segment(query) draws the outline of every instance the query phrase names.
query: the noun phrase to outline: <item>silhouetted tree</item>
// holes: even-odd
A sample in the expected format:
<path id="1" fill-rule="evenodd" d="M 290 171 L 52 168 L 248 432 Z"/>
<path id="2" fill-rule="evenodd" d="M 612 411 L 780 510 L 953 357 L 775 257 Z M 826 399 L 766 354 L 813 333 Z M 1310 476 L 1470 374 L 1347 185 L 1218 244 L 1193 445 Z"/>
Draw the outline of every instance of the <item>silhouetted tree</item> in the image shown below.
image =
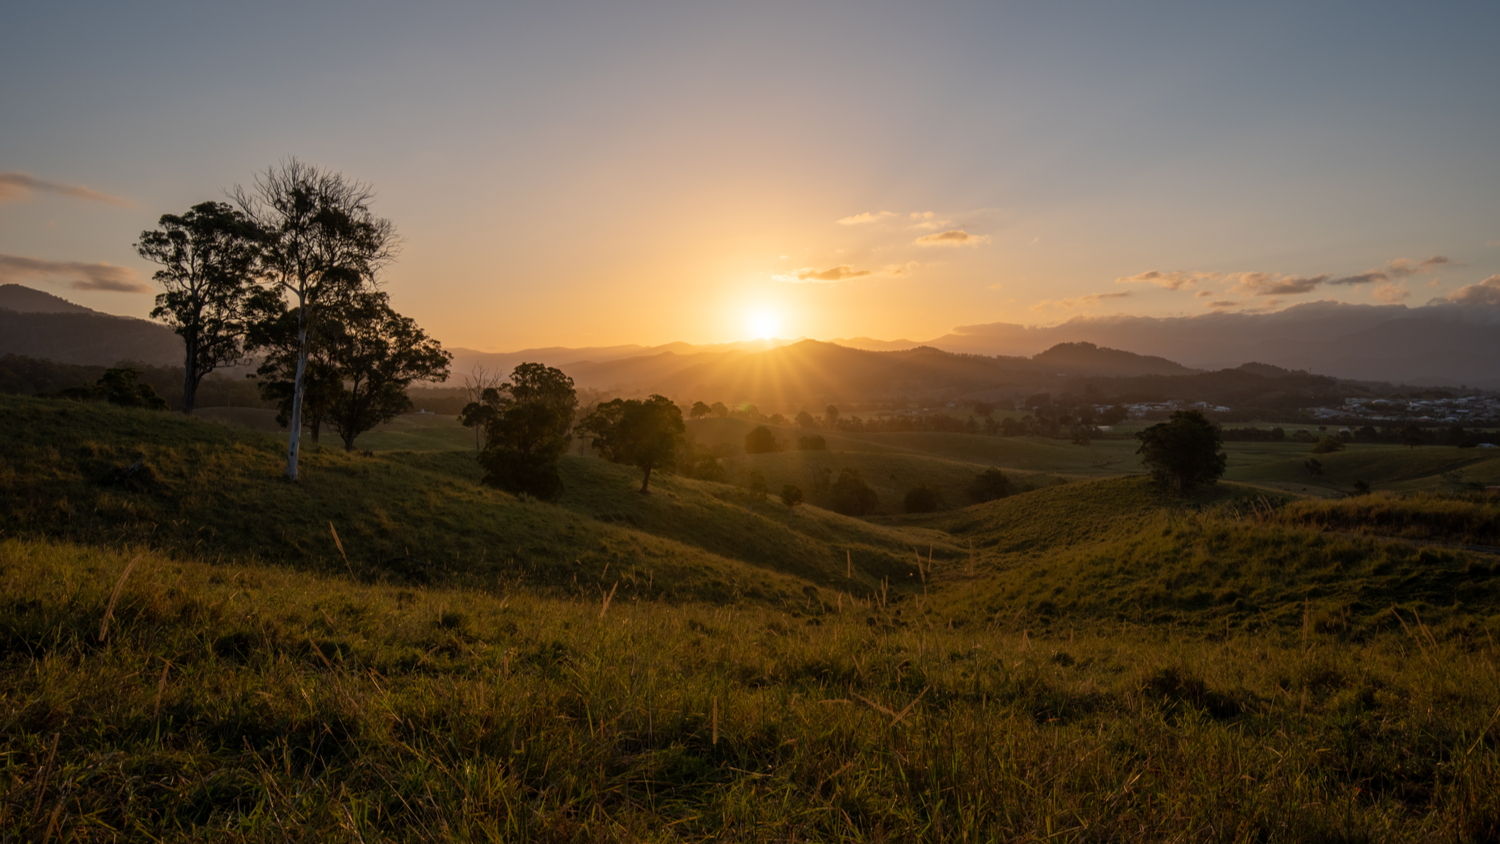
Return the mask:
<path id="1" fill-rule="evenodd" d="M 347 303 L 354 293 L 372 286 L 377 272 L 397 254 L 398 242 L 392 223 L 374 216 L 368 208 L 374 193 L 368 185 L 345 179 L 342 175 L 313 167 L 293 158 L 258 175 L 253 189 L 235 188 L 234 200 L 260 231 L 260 272 L 265 281 L 294 300 L 298 342 L 293 377 L 286 478 L 297 480 L 306 370 L 314 339 L 312 334 L 325 310 Z"/>
<path id="2" fill-rule="evenodd" d="M 1014 487 L 998 468 L 990 468 L 976 475 L 973 482 L 968 489 L 968 493 L 973 500 L 981 503 L 1009 496 L 1014 493 Z"/>
<path id="3" fill-rule="evenodd" d="M 757 501 L 764 501 L 767 497 L 769 493 L 769 488 L 763 474 L 758 470 L 752 470 L 748 475 L 746 487 L 752 498 Z"/>
<path id="4" fill-rule="evenodd" d="M 157 296 L 150 316 L 168 323 L 183 339 L 185 349 L 182 412 L 191 413 L 195 406 L 197 388 L 206 375 L 219 367 L 239 364 L 245 360 L 243 306 L 252 284 L 257 252 L 258 231 L 244 214 L 226 203 L 203 202 L 181 215 L 165 214 L 159 218 L 157 230 L 143 231 L 135 248 L 140 256 L 163 266 L 152 276 L 166 291 Z"/>
<path id="5" fill-rule="evenodd" d="M 902 502 L 906 513 L 931 513 L 941 508 L 942 500 L 939 491 L 927 485 L 923 484 L 909 490 L 905 495 Z"/>
<path id="6" fill-rule="evenodd" d="M 809 451 L 823 451 L 827 450 L 827 446 L 825 438 L 821 435 L 813 434 L 798 437 L 797 444 L 798 450 Z"/>
<path id="7" fill-rule="evenodd" d="M 655 467 L 668 468 L 673 465 L 683 444 L 685 428 L 680 409 L 668 399 L 659 395 L 653 395 L 644 401 L 617 399 L 601 404 L 579 424 L 579 430 L 591 436 L 590 446 L 611 462 L 633 465 L 644 471 L 640 494 L 648 494 L 650 474 Z"/>
<path id="8" fill-rule="evenodd" d="M 839 410 L 834 404 L 829 404 L 825 411 L 825 421 L 828 427 L 832 428 L 836 427 L 839 417 Z"/>
<path id="9" fill-rule="evenodd" d="M 73 387 L 62 390 L 59 394 L 65 398 L 89 400 L 104 400 L 119 406 L 163 410 L 167 408 L 167 402 L 159 396 L 150 384 L 139 382 L 141 370 L 128 366 L 107 369 L 92 387 Z"/>
<path id="10" fill-rule="evenodd" d="M 729 408 L 721 402 L 716 401 L 710 406 L 710 410 L 713 416 L 720 418 L 728 417 L 729 413 Z"/>
<path id="11" fill-rule="evenodd" d="M 458 415 L 461 425 L 474 428 L 476 452 L 482 450 L 483 446 L 482 438 L 489 418 L 488 410 L 489 406 L 483 403 L 486 391 L 499 388 L 503 382 L 503 376 L 497 371 L 492 371 L 479 363 L 465 378 L 465 391 L 468 401 Z M 475 409 L 474 413 L 467 413 L 470 407 Z"/>
<path id="12" fill-rule="evenodd" d="M 1135 435 L 1142 444 L 1137 452 L 1159 485 L 1166 486 L 1175 481 L 1180 495 L 1186 495 L 1196 486 L 1215 483 L 1225 470 L 1227 457 L 1220 449 L 1221 439 L 1218 427 L 1210 422 L 1198 411 L 1174 411 L 1167 422 L 1156 424 Z"/>
<path id="13" fill-rule="evenodd" d="M 878 496 L 861 477 L 857 470 L 846 468 L 841 470 L 837 481 L 833 483 L 829 491 L 830 508 L 841 514 L 853 516 L 863 516 L 874 510 L 878 503 Z"/>
<path id="14" fill-rule="evenodd" d="M 745 453 L 750 454 L 757 454 L 774 452 L 779 450 L 779 446 L 773 432 L 765 426 L 757 426 L 745 435 Z"/>
<path id="15" fill-rule="evenodd" d="M 798 412 L 794 419 L 795 423 L 800 427 L 806 429 L 812 429 L 817 427 L 816 421 L 812 415 L 804 410 Z"/>
<path id="16" fill-rule="evenodd" d="M 783 504 L 790 510 L 794 508 L 803 501 L 803 494 L 800 488 L 790 484 L 783 485 L 780 495 L 780 498 Z"/>
<path id="17" fill-rule="evenodd" d="M 258 390 L 263 400 L 274 403 L 278 410 L 277 422 L 284 428 L 291 424 L 296 393 L 296 377 L 302 340 L 297 314 L 275 290 L 263 289 L 255 292 L 246 303 L 247 323 L 245 350 L 263 355 L 256 373 Z M 328 331 L 337 329 L 337 320 L 325 320 L 306 331 L 307 355 L 302 359 L 303 387 L 300 409 L 300 424 L 308 428 L 314 443 L 319 441 L 322 424 L 332 411 L 342 385 L 342 378 L 332 357 L 332 345 L 326 340 Z"/>
<path id="18" fill-rule="evenodd" d="M 482 482 L 517 494 L 527 494 L 546 500 L 556 499 L 563 492 L 563 484 L 557 469 L 558 462 L 569 446 L 572 423 L 578 404 L 573 380 L 559 370 L 539 363 L 522 363 L 516 367 L 508 383 L 485 389 L 479 401 L 466 406 L 460 415 L 471 423 L 485 427 L 485 446 L 478 458 L 486 473 Z"/>
<path id="19" fill-rule="evenodd" d="M 426 335 L 412 320 L 390 309 L 387 293 L 361 292 L 340 312 L 338 321 L 328 321 L 329 356 L 337 371 L 339 386 L 327 419 L 341 436 L 346 451 L 352 451 L 358 435 L 413 408 L 407 389 L 414 380 L 442 382 L 448 378 L 452 355 L 442 349 L 439 343 Z"/>
<path id="20" fill-rule="evenodd" d="M 1326 454 L 1344 450 L 1345 446 L 1343 442 L 1334 437 L 1329 437 L 1325 436 L 1320 438 L 1314 446 L 1312 450 L 1313 454 Z"/>
<path id="21" fill-rule="evenodd" d="M 694 419 L 709 415 L 713 412 L 713 408 L 701 401 L 697 401 L 691 406 L 690 413 L 690 417 Z"/>
<path id="22" fill-rule="evenodd" d="M 1426 438 L 1422 429 L 1415 425 L 1407 425 L 1399 431 L 1399 436 L 1401 443 L 1413 448 L 1424 443 Z"/>

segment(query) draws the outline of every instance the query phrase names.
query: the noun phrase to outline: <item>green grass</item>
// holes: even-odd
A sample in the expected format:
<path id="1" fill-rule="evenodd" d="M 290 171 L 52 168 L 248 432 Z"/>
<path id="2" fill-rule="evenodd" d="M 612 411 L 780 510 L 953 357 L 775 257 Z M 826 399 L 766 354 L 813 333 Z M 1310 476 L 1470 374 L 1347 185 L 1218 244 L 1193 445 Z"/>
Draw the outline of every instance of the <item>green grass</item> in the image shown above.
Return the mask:
<path id="1" fill-rule="evenodd" d="M 0 829 L 11 840 L 494 841 L 993 841 L 1487 841 L 1500 823 L 1497 649 L 1482 637 L 1439 639 L 1418 625 L 1359 644 L 1316 628 L 1304 639 L 1259 633 L 1210 638 L 1107 624 L 1048 634 L 973 623 L 950 629 L 944 616 L 906 604 L 903 612 L 864 604 L 796 617 L 772 608 L 603 602 L 360 583 L 283 569 L 206 563 L 157 553 L 0 539 L 0 732 L 6 739 Z M 106 642 L 98 634 L 122 571 L 139 557 L 114 606 Z"/>
<path id="2" fill-rule="evenodd" d="M 1161 499 L 1143 476 L 1078 478 L 979 506 L 871 521 L 748 499 L 744 489 L 657 473 L 650 497 L 637 495 L 638 472 L 590 458 L 564 459 L 565 496 L 551 505 L 483 488 L 471 450 L 432 449 L 351 454 L 327 447 L 305 451 L 300 483 L 280 480 L 284 446 L 276 436 L 169 414 L 0 396 L 0 737 L 0 840 L 913 841 L 1490 841 L 1500 829 L 1500 557 L 1414 542 L 1489 543 L 1500 518 L 1487 497 L 1384 494 L 1325 503 L 1229 482 L 1187 500 Z M 867 450 L 739 457 L 771 478 L 855 463 L 878 485 L 880 472 L 957 486 L 981 464 L 877 443 Z M 1385 450 L 1368 459 L 1406 458 L 1391 475 L 1452 471 L 1435 457 Z M 140 454 L 148 470 L 123 483 L 108 480 Z"/>
<path id="3" fill-rule="evenodd" d="M 1320 496 L 1340 496 L 1352 490 L 1355 481 L 1362 480 L 1376 489 L 1403 491 L 1436 490 L 1453 486 L 1451 479 L 1486 484 L 1500 484 L 1500 456 L 1489 450 L 1436 446 L 1409 447 L 1386 444 L 1351 444 L 1343 451 L 1314 456 L 1308 444 L 1231 444 L 1256 447 L 1250 454 L 1261 459 L 1245 459 L 1241 462 L 1232 461 L 1225 478 L 1272 488 Z M 1304 465 L 1309 458 L 1316 458 L 1322 465 L 1323 475 L 1314 477 Z"/>

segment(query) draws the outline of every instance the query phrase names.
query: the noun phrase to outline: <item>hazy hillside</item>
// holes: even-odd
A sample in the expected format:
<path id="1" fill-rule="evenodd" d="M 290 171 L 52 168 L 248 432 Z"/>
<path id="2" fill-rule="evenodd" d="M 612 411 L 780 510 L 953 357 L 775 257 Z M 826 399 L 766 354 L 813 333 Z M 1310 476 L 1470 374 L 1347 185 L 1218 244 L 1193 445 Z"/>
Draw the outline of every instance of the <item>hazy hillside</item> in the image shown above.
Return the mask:
<path id="1" fill-rule="evenodd" d="M 97 314 L 97 311 L 75 304 L 55 295 L 16 284 L 9 283 L 0 285 L 0 308 L 21 313 L 84 313 Z"/>
<path id="2" fill-rule="evenodd" d="M 981 354 L 1030 355 L 1059 343 L 1085 341 L 1147 355 L 1163 356 L 1202 369 L 1228 368 L 1251 360 L 1354 379 L 1433 384 L 1500 386 L 1500 308 L 1446 304 L 1412 308 L 1402 305 L 1357 305 L 1316 301 L 1267 314 L 1208 314 L 1191 317 L 1078 317 L 1056 326 L 1038 327 L 1001 323 L 962 326 L 927 343 L 949 351 Z"/>

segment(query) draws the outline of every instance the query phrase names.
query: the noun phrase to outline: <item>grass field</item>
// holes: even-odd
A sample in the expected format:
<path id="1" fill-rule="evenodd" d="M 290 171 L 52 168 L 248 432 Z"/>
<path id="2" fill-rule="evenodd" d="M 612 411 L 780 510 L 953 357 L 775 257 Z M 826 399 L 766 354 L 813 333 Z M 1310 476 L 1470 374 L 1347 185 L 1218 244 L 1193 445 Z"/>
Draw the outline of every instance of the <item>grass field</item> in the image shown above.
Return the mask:
<path id="1" fill-rule="evenodd" d="M 565 495 L 548 504 L 482 488 L 471 445 L 349 454 L 329 446 L 306 450 L 299 483 L 281 481 L 282 439 L 240 427 L 102 405 L 0 397 L 0 738 L 0 840 L 240 841 L 1495 841 L 1500 834 L 1500 557 L 1456 546 L 1499 544 L 1500 501 L 1479 494 L 1386 493 L 1329 501 L 1277 491 L 1275 469 L 1299 454 L 1247 449 L 1231 471 L 1263 474 L 1182 499 L 1161 499 L 1144 476 L 1075 470 L 1106 447 L 998 440 L 1018 462 L 1062 449 L 1049 472 L 1007 474 L 1048 484 L 987 504 L 868 521 L 751 498 L 739 487 L 658 474 L 644 497 L 635 471 L 588 457 L 564 458 Z M 736 457 L 737 469 L 796 479 L 815 465 L 857 465 L 886 499 L 917 478 L 957 491 L 977 469 L 962 435 L 829 439 L 830 450 Z M 1488 471 L 1474 450 L 1357 448 L 1322 457 L 1330 473 L 1379 468 L 1392 485 Z M 421 418 L 404 435 L 436 446 L 460 428 Z M 693 427 L 700 442 L 744 435 L 721 423 Z"/>

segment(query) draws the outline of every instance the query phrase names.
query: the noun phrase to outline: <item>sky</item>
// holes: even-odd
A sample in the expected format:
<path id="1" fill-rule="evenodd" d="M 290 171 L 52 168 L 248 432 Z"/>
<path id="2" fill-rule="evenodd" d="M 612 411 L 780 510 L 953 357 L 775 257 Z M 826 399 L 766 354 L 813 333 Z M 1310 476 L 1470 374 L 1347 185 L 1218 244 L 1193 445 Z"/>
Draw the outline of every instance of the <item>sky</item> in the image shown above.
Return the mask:
<path id="1" fill-rule="evenodd" d="M 7 10 L 9 41 L 0 55 L 0 281 L 26 284 L 106 312 L 145 317 L 152 305 L 152 266 L 131 245 L 165 213 L 182 213 L 293 157 L 373 186 L 376 213 L 395 222 L 403 253 L 381 276 L 395 306 L 447 345 L 495 351 L 547 346 L 728 342 L 760 336 L 931 339 L 958 325 L 1004 322 L 1049 326 L 1078 316 L 1170 315 L 1273 310 L 1313 300 L 1418 305 L 1500 283 L 1500 5 L 1493 2 L 1025 3 L 200 3 L 32 3 Z"/>

